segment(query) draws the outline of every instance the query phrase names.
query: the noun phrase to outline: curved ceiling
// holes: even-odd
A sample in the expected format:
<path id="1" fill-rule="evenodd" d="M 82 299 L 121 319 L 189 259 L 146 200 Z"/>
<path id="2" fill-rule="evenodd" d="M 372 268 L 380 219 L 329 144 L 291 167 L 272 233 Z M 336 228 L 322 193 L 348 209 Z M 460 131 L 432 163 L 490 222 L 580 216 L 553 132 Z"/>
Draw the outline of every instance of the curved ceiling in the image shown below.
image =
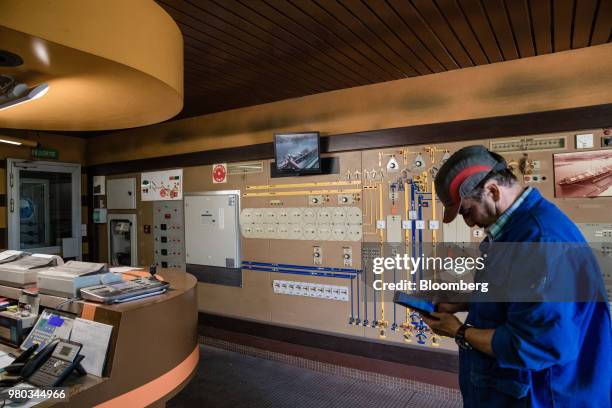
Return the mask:
<path id="1" fill-rule="evenodd" d="M 102 2 L 85 2 L 78 0 L 65 0 L 58 2 L 3 0 L 0 4 L 0 48 L 18 54 L 25 62 L 19 67 L 0 67 L 0 73 L 10 74 L 30 86 L 45 82 L 49 84 L 49 91 L 44 97 L 24 104 L 0 111 L 0 127 L 45 130 L 59 130 L 86 131 L 127 128 L 152 124 L 169 119 L 183 108 L 183 59 L 182 36 L 175 22 L 154 2 L 127 2 L 120 0 L 106 0 Z"/>

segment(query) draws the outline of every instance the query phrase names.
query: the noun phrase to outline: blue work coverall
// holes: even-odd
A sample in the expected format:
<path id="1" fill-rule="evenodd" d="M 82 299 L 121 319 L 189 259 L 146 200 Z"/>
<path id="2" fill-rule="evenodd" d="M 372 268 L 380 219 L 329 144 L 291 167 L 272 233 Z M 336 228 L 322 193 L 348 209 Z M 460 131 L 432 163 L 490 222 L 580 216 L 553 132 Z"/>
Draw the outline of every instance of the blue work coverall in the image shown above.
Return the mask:
<path id="1" fill-rule="evenodd" d="M 545 302 L 471 302 L 466 322 L 480 329 L 495 329 L 492 346 L 495 358 L 474 349 L 460 350 L 460 385 L 465 407 L 612 407 L 612 334 L 609 304 L 604 301 L 578 302 Z M 585 239 L 572 221 L 554 205 L 543 198 L 534 188 L 514 212 L 491 245 L 499 243 L 546 243 L 550 242 L 573 243 L 585 243 Z M 553 284 L 565 282 L 569 285 L 589 279 L 583 286 L 600 290 L 603 285 L 599 269 L 587 258 L 576 261 L 575 257 L 564 259 L 562 254 L 549 254 L 547 262 L 564 262 L 566 275 L 559 278 L 558 269 L 541 271 Z M 490 270 L 488 276 L 496 276 L 496 270 Z M 594 270 L 599 277 L 585 272 Z"/>

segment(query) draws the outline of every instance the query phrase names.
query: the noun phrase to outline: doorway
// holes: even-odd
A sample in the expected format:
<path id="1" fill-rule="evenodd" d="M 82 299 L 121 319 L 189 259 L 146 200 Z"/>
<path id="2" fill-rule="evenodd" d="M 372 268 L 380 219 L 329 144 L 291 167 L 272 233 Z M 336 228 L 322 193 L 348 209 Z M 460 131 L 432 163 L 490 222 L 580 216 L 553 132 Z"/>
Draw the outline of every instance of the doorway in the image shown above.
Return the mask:
<path id="1" fill-rule="evenodd" d="M 8 223 L 8 249 L 21 250 L 36 253 L 58 254 L 66 258 L 82 259 L 81 234 L 81 168 L 80 164 L 21 160 L 17 159 L 7 159 Z"/>

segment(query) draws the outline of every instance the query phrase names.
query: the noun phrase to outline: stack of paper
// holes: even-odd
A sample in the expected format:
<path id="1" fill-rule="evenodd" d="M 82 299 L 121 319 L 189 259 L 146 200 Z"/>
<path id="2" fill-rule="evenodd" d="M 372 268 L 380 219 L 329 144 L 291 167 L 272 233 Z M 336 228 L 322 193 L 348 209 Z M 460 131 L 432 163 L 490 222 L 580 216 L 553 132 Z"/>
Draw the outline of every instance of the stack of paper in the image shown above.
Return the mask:
<path id="1" fill-rule="evenodd" d="M 81 363 L 84 369 L 90 374 L 98 376 L 102 376 L 103 369 L 112 331 L 113 326 L 88 320 L 77 318 L 74 323 L 71 335 L 70 340 L 82 344 L 81 354 L 85 356 Z"/>

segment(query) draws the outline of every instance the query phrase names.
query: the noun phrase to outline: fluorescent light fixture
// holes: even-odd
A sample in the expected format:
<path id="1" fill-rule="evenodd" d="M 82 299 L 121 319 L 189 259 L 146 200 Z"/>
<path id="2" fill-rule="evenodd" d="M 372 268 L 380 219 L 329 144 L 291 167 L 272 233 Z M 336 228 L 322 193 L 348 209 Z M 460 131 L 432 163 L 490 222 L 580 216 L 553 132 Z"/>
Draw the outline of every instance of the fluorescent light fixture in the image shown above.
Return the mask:
<path id="1" fill-rule="evenodd" d="M 0 135 L 0 143 L 5 143 L 18 146 L 30 147 L 35 148 L 38 146 L 38 142 L 30 140 L 17 137 L 8 136 L 2 135 Z"/>
<path id="2" fill-rule="evenodd" d="M 47 93 L 49 89 L 49 85 L 47 83 L 43 83 L 33 88 L 29 91 L 27 95 L 0 103 L 0 110 L 6 109 L 43 97 Z"/>
<path id="3" fill-rule="evenodd" d="M 3 143 L 11 144 L 20 146 L 22 143 L 17 141 L 9 140 L 0 138 L 0 142 Z"/>

